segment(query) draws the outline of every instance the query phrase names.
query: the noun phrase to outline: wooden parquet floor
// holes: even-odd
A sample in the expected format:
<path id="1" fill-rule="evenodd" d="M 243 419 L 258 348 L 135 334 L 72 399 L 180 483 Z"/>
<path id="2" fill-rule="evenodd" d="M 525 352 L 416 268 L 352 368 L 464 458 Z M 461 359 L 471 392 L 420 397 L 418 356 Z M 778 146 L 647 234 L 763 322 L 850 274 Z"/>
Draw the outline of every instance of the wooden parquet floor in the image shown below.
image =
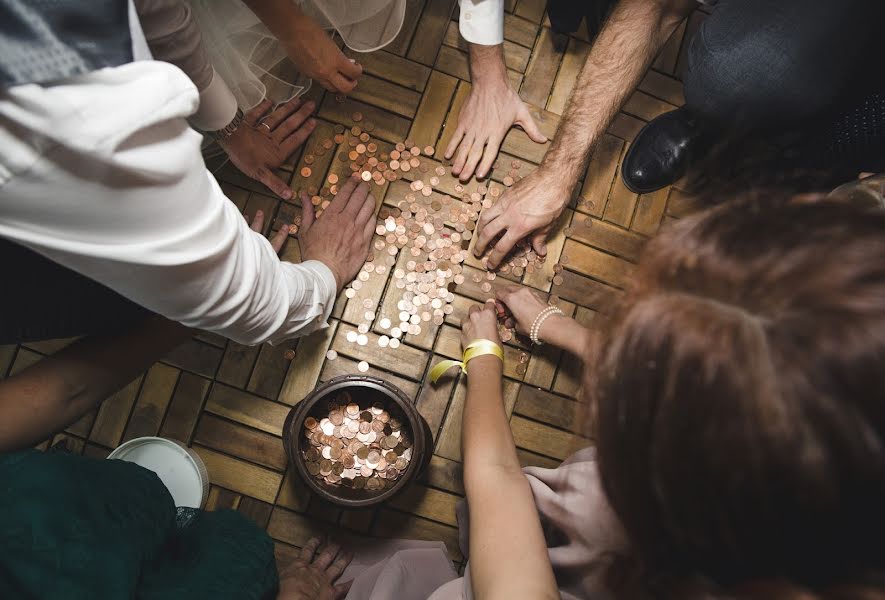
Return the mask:
<path id="1" fill-rule="evenodd" d="M 442 540 L 460 563 L 454 506 L 462 496 L 460 430 L 465 384 L 463 377 L 449 377 L 434 387 L 425 378 L 430 366 L 443 358 L 459 356 L 459 325 L 468 306 L 489 296 L 470 279 L 455 288 L 455 309 L 442 326 L 430 326 L 419 336 L 409 336 L 397 351 L 347 343 L 343 337 L 362 319 L 363 307 L 341 295 L 327 330 L 278 346 L 245 347 L 213 334 L 198 334 L 52 441 L 65 438 L 73 450 L 101 458 L 120 443 L 137 436 L 162 435 L 192 444 L 208 466 L 212 484 L 208 508 L 234 508 L 260 524 L 277 542 L 278 555 L 285 559 L 313 533 L 347 531 L 364 535 Z M 664 222 L 693 210 L 691 199 L 674 188 L 642 196 L 631 193 L 620 181 L 619 165 L 630 142 L 646 121 L 683 103 L 679 73 L 682 68 L 683 40 L 704 15 L 698 11 L 677 30 L 596 149 L 577 199 L 564 214 L 549 244 L 550 257 L 542 270 L 525 276 L 522 283 L 559 296 L 562 308 L 586 325 L 605 313 L 608 303 L 616 302 L 644 242 Z M 388 506 L 344 512 L 311 497 L 288 465 L 279 435 L 288 410 L 319 383 L 341 374 L 356 373 L 360 359 L 372 364 L 371 373 L 392 381 L 414 400 L 435 436 L 435 452 L 427 475 Z M 418 145 L 445 149 L 470 88 L 465 42 L 458 35 L 456 0 L 410 0 L 402 32 L 387 49 L 358 57 L 366 72 L 354 94 L 342 104 L 315 86 L 310 93 L 319 103 L 319 126 L 308 146 L 330 136 L 334 124 L 351 125 L 350 115 L 358 110 L 377 125 L 373 137 L 392 144 L 409 137 Z M 524 376 L 508 367 L 503 390 L 514 435 L 524 465 L 553 466 L 589 440 L 576 436 L 580 367 L 576 360 L 546 346 L 533 350 Z M 572 36 L 554 35 L 545 16 L 545 0 L 508 0 L 505 21 L 505 56 L 511 82 L 534 110 L 544 133 L 552 138 L 589 46 L 586 32 Z M 251 216 L 258 208 L 275 217 L 268 226 L 275 229 L 301 212 L 298 206 L 281 201 L 228 165 L 217 174 L 231 200 Z M 521 161 L 522 176 L 534 169 L 546 150 L 515 128 L 507 136 L 492 180 L 500 184 L 515 159 Z M 15 373 L 66 344 L 67 339 L 0 348 L 0 374 Z M 305 188 L 302 157 L 297 154 L 285 169 L 294 189 Z M 373 188 L 376 199 L 394 204 L 404 192 L 400 182 Z M 377 277 L 360 292 L 380 306 L 384 301 L 385 280 Z M 312 162 L 313 186 L 324 179 L 337 151 Z M 562 284 L 551 290 L 552 267 L 563 254 L 568 256 Z M 299 260 L 297 243 L 290 239 L 284 257 Z M 338 360 L 325 359 L 329 347 L 338 350 Z M 290 362 L 284 355 L 292 348 L 296 355 Z"/>

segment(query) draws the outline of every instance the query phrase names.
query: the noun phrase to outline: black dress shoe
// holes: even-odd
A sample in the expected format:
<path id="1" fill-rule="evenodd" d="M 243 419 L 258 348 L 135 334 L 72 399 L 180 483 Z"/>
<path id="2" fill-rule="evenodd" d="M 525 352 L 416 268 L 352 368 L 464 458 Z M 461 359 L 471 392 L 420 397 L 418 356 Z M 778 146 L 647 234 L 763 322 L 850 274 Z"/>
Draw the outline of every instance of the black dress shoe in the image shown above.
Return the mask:
<path id="1" fill-rule="evenodd" d="M 683 107 L 659 116 L 645 125 L 637 135 L 624 160 L 622 167 L 622 177 L 626 187 L 635 193 L 643 194 L 652 192 L 672 184 L 684 175 L 693 157 L 704 151 L 702 147 L 707 147 L 706 138 L 699 124 L 689 111 Z"/>

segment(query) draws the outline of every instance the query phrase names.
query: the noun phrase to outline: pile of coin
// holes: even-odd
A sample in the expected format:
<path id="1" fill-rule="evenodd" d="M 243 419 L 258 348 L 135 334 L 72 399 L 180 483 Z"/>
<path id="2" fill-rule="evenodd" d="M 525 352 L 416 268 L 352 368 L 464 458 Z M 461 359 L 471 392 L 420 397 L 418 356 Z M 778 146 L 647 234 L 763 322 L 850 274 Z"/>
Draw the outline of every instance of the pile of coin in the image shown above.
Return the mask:
<path id="1" fill-rule="evenodd" d="M 305 467 L 312 476 L 332 486 L 342 486 L 377 491 L 392 487 L 408 467 L 412 456 L 412 443 L 405 426 L 403 418 L 391 413 L 378 401 L 364 407 L 354 401 L 346 390 L 327 403 L 327 416 L 320 417 L 310 416 L 305 419 L 303 432 L 308 444 L 302 444 Z"/>
<path id="2" fill-rule="evenodd" d="M 468 257 L 468 247 L 481 211 L 490 208 L 501 196 L 503 188 L 496 184 L 480 185 L 471 193 L 460 183 L 453 186 L 454 196 L 436 191 L 442 178 L 449 174 L 449 165 L 423 160 L 435 154 L 433 146 L 420 148 L 407 138 L 388 153 L 381 150 L 384 143 L 370 136 L 376 127 L 360 113 L 351 114 L 352 128 L 336 125 L 333 138 L 320 140 L 304 159 L 305 166 L 300 173 L 304 178 L 312 175 L 310 166 L 317 157 L 338 148 L 337 157 L 364 180 L 380 186 L 404 177 L 410 180 L 408 191 L 392 207 L 389 198 L 379 211 L 374 246 L 358 275 L 345 289 L 346 298 L 360 300 L 364 312 L 356 330 L 348 332 L 346 338 L 349 343 L 365 346 L 369 343 L 369 332 L 379 316 L 379 307 L 372 298 L 358 298 L 361 288 L 374 276 L 385 278 L 392 271 L 391 285 L 402 292 L 396 303 L 396 314 L 382 315 L 376 326 L 384 332 L 375 339 L 379 347 L 397 349 L 406 335 L 420 335 L 427 324 L 442 325 L 447 315 L 452 313 L 455 296 L 451 290 L 465 281 L 464 263 Z M 527 241 L 520 243 L 497 270 L 518 278 L 542 268 L 546 257 L 537 255 Z M 319 215 L 337 193 L 341 178 L 332 172 L 321 189 L 307 189 Z M 489 270 L 486 257 L 481 262 L 487 273 L 473 273 L 472 279 L 487 296 L 492 298 L 496 272 Z M 503 180 L 504 187 L 521 180 L 522 161 L 513 160 Z M 509 342 L 514 336 L 513 330 L 502 331 L 502 339 Z M 367 372 L 370 366 L 364 361 L 358 365 L 361 372 Z M 334 361 L 338 353 L 329 353 L 326 357 Z M 408 253 L 404 261 L 397 266 L 402 253 Z"/>

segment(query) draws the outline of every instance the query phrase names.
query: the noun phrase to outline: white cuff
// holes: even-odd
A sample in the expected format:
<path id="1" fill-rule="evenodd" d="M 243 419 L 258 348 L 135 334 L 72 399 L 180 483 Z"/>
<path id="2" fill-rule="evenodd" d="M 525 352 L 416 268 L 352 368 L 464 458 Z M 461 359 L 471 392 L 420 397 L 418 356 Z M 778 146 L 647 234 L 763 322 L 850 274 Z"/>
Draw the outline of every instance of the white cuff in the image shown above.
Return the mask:
<path id="1" fill-rule="evenodd" d="M 325 294 L 328 299 L 328 312 L 325 316 L 326 320 L 331 312 L 331 308 L 337 297 L 337 282 L 333 273 L 329 267 L 319 260 L 308 260 L 299 264 L 315 272 L 323 283 L 325 288 Z"/>
<path id="2" fill-rule="evenodd" d="M 461 35 L 467 42 L 482 45 L 496 45 L 503 44 L 504 0 L 459 0 L 460 9 L 459 26 Z"/>
<path id="3" fill-rule="evenodd" d="M 218 73 L 213 70 L 213 77 L 208 86 L 199 93 L 200 102 L 198 110 L 189 118 L 190 124 L 202 131 L 215 131 L 225 128 L 234 118 L 238 108 L 237 101 L 225 82 Z"/>

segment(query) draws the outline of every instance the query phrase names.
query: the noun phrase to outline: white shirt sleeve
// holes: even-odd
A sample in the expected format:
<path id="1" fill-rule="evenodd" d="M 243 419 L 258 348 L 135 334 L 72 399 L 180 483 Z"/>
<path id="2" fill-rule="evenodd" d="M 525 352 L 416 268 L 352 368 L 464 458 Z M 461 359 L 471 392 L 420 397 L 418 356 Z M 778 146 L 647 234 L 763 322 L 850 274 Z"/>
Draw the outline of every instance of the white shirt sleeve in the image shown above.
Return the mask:
<path id="1" fill-rule="evenodd" d="M 183 70 L 197 87 L 200 95 L 199 109 L 188 119 L 194 126 L 203 131 L 213 131 L 223 129 L 234 119 L 238 107 L 236 99 L 226 83 L 212 66 L 207 49 L 202 40 L 202 35 L 189 4 L 184 0 L 135 0 L 135 8 L 138 15 L 137 19 L 154 59 L 171 63 Z"/>
<path id="2" fill-rule="evenodd" d="M 238 105 L 237 100 L 226 83 L 213 68 L 213 74 L 209 86 L 199 92 L 199 108 L 189 119 L 190 123 L 202 131 L 214 131 L 222 129 L 232 122 L 237 113 Z"/>
<path id="3" fill-rule="evenodd" d="M 336 296 L 335 277 L 325 265 L 315 261 L 293 264 L 279 261 L 266 238 L 250 230 L 234 204 L 227 199 L 201 159 L 199 135 L 185 121 L 196 110 L 199 100 L 196 87 L 178 68 L 164 62 L 142 61 L 110 69 L 104 69 L 47 86 L 29 84 L 0 90 L 0 235 L 100 282 L 142 306 L 189 326 L 216 332 L 242 343 L 276 342 L 324 327 Z"/>
<path id="4" fill-rule="evenodd" d="M 497 45 L 503 43 L 504 0 L 459 0 L 460 13 L 459 20 L 459 29 L 462 36 L 467 42 L 483 45 Z"/>

